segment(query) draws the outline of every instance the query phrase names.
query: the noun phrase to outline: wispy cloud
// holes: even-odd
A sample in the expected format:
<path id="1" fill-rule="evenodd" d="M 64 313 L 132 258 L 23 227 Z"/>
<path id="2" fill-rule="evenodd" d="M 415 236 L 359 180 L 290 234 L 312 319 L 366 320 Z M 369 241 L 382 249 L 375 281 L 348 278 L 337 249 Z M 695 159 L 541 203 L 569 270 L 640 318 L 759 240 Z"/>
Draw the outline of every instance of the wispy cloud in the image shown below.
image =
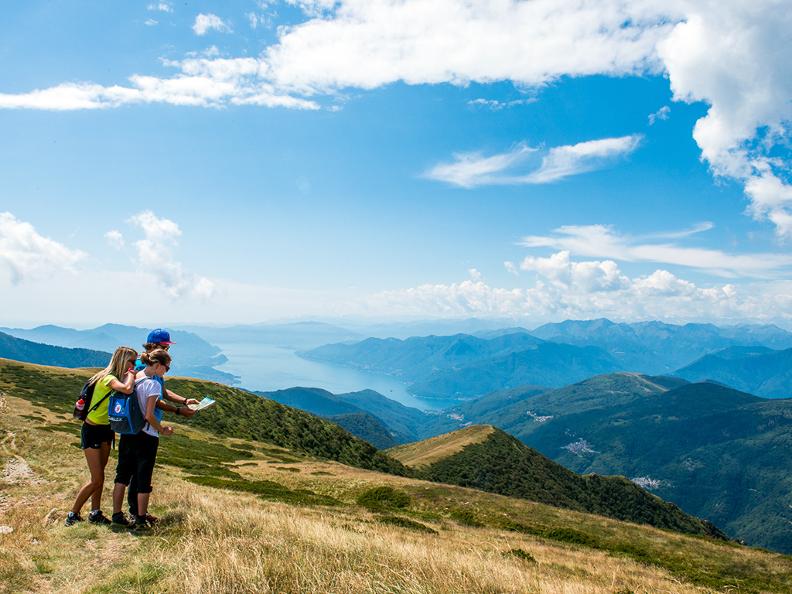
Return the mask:
<path id="1" fill-rule="evenodd" d="M 119 250 L 123 249 L 125 245 L 125 240 L 123 234 L 117 229 L 107 231 L 104 235 L 104 237 L 107 243 L 113 248 Z"/>
<path id="2" fill-rule="evenodd" d="M 19 284 L 29 278 L 42 278 L 62 269 L 70 270 L 85 257 L 85 253 L 79 250 L 70 248 L 37 232 L 32 224 L 18 219 L 10 212 L 0 212 L 0 262 L 9 271 L 11 284 Z"/>
<path id="3" fill-rule="evenodd" d="M 454 162 L 437 164 L 423 175 L 428 178 L 467 188 L 488 185 L 544 184 L 605 167 L 634 151 L 639 145 L 642 137 L 638 134 L 620 137 L 601 139 L 543 149 L 533 148 L 522 142 L 506 153 L 486 156 L 481 153 L 459 153 L 454 155 Z"/>
<path id="4" fill-rule="evenodd" d="M 603 225 L 563 226 L 555 229 L 552 235 L 541 236 L 537 235 L 524 237 L 518 244 L 530 248 L 548 248 L 567 251 L 578 256 L 605 258 L 626 262 L 649 262 L 697 269 L 722 277 L 738 277 L 773 278 L 792 267 L 792 255 L 781 253 L 730 254 L 719 250 L 685 246 L 672 242 L 713 228 L 711 223 L 705 222 L 684 230 L 633 237 L 619 234 L 612 227 Z"/>
<path id="5" fill-rule="evenodd" d="M 173 13 L 173 8 L 171 3 L 165 2 L 159 2 L 157 3 L 151 3 L 147 5 L 147 10 L 156 12 Z"/>
<path id="6" fill-rule="evenodd" d="M 215 283 L 208 279 L 185 271 L 182 264 L 175 257 L 174 250 L 182 233 L 177 223 L 167 218 L 162 218 L 147 210 L 130 217 L 129 222 L 143 232 L 144 238 L 135 242 L 136 262 L 140 271 L 154 276 L 169 297 L 176 299 L 186 296 L 191 296 L 203 299 L 211 297 L 215 290 Z"/>
<path id="7" fill-rule="evenodd" d="M 194 33 L 199 36 L 202 36 L 213 30 L 223 33 L 231 32 L 231 28 L 230 25 L 218 16 L 211 13 L 199 13 L 196 17 L 192 28 Z"/>
<path id="8" fill-rule="evenodd" d="M 670 115 L 670 107 L 666 105 L 659 108 L 656 112 L 649 114 L 648 118 L 648 122 L 650 126 L 655 124 L 657 121 L 669 119 Z"/>
<path id="9" fill-rule="evenodd" d="M 498 111 L 519 106 L 527 105 L 538 101 L 538 97 L 528 97 L 528 98 L 509 100 L 500 100 L 494 99 L 478 98 L 468 101 L 467 104 L 472 107 L 485 108 L 494 111 Z"/>

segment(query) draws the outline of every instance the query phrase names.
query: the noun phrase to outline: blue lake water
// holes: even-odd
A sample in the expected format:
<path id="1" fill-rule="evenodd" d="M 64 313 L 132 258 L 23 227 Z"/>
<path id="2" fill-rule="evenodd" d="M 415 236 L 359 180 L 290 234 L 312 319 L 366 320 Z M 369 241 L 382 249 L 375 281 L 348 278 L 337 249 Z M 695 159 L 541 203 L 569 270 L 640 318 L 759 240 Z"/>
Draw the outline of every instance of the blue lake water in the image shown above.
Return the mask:
<path id="1" fill-rule="evenodd" d="M 254 342 L 220 342 L 212 341 L 221 349 L 228 359 L 227 363 L 216 368 L 240 377 L 240 387 L 252 390 L 269 391 L 299 386 L 321 388 L 334 393 L 341 393 L 372 389 L 387 397 L 405 405 L 425 410 L 437 410 L 451 403 L 443 401 L 434 401 L 416 398 L 408 392 L 405 385 L 395 378 L 385 375 L 363 372 L 355 369 L 306 360 L 299 357 L 292 348 Z"/>

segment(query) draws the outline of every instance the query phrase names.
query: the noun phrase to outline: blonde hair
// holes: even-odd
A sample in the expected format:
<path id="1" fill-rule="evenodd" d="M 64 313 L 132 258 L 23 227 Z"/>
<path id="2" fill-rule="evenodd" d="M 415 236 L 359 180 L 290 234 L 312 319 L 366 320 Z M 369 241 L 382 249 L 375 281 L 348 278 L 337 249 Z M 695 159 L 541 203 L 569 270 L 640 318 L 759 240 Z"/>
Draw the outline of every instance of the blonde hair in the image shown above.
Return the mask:
<path id="1" fill-rule="evenodd" d="M 127 365 L 130 359 L 134 362 L 138 355 L 134 349 L 127 347 L 118 347 L 113 354 L 107 367 L 100 371 L 90 378 L 89 383 L 94 384 L 108 375 L 112 375 L 120 380 L 128 369 Z"/>
<path id="2" fill-rule="evenodd" d="M 165 366 L 169 366 L 172 360 L 170 355 L 165 349 L 159 348 L 152 351 L 142 353 L 140 358 L 143 363 L 148 366 L 151 366 L 158 363 Z"/>

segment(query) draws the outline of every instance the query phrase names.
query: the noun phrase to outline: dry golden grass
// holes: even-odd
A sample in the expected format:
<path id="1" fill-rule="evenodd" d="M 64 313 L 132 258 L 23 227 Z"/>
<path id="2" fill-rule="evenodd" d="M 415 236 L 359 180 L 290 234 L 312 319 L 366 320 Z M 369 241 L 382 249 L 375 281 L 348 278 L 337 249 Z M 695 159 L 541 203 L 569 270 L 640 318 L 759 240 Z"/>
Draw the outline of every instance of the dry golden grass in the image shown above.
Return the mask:
<path id="1" fill-rule="evenodd" d="M 496 430 L 490 425 L 474 425 L 467 428 L 448 433 L 417 442 L 395 447 L 387 450 L 388 454 L 397 459 L 407 466 L 418 468 L 428 466 L 438 461 L 460 452 L 465 446 L 482 442 Z"/>
<path id="2" fill-rule="evenodd" d="M 0 525 L 14 528 L 11 534 L 0 534 L 0 592 L 275 592 L 380 593 L 535 592 L 581 594 L 612 593 L 620 591 L 685 593 L 710 591 L 680 581 L 662 569 L 594 550 L 553 543 L 527 535 L 488 528 L 469 528 L 432 515 L 434 484 L 346 467 L 336 463 L 308 460 L 290 464 L 257 452 L 253 460 L 236 465 L 237 472 L 252 479 L 271 479 L 293 488 L 307 488 L 336 497 L 346 504 L 335 507 L 299 507 L 263 500 L 253 495 L 200 486 L 187 482 L 179 469 L 167 467 L 156 469 L 152 512 L 161 516 L 162 524 L 149 535 L 139 536 L 84 524 L 67 529 L 62 522 L 80 483 L 88 477 L 81 452 L 75 447 L 78 424 L 71 435 L 45 429 L 66 419 L 16 397 L 0 398 L 0 470 L 10 462 L 18 470 L 23 460 L 32 473 L 14 471 L 15 480 L 0 482 Z M 434 535 L 381 524 L 376 515 L 350 503 L 357 492 L 382 483 L 428 495 L 416 504 L 428 515 L 420 520 L 436 530 Z M 457 487 L 444 487 L 449 493 L 476 508 L 501 506 L 517 517 L 528 513 L 557 514 L 561 522 L 592 517 Z M 689 542 L 685 537 L 634 526 L 664 542 Z M 768 562 L 766 552 L 745 550 L 745 558 Z M 603 531 L 632 526 L 601 518 Z M 508 553 L 519 548 L 536 561 L 525 560 Z M 178 428 L 197 437 L 216 439 L 197 431 Z M 701 540 L 701 547 L 727 547 Z M 109 484 L 103 507 L 109 509 Z M 106 474 L 111 481 L 113 458 Z M 169 447 L 165 437 L 160 448 Z"/>

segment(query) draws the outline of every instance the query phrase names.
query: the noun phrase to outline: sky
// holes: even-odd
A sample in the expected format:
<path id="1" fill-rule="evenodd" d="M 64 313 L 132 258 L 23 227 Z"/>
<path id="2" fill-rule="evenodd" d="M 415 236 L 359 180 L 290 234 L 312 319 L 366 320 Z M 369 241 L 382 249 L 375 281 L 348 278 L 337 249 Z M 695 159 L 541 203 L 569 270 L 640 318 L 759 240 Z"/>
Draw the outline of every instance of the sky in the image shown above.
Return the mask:
<path id="1" fill-rule="evenodd" d="M 775 323 L 792 328 L 792 201 L 790 137 L 792 114 L 792 12 L 785 1 L 640 0 L 622 1 L 307 0 L 208 2 L 30 1 L 5 3 L 0 38 L 0 325 L 135 323 L 247 323 L 291 319 L 511 318 L 527 323 L 601 317 L 628 321 L 647 320 Z"/>

